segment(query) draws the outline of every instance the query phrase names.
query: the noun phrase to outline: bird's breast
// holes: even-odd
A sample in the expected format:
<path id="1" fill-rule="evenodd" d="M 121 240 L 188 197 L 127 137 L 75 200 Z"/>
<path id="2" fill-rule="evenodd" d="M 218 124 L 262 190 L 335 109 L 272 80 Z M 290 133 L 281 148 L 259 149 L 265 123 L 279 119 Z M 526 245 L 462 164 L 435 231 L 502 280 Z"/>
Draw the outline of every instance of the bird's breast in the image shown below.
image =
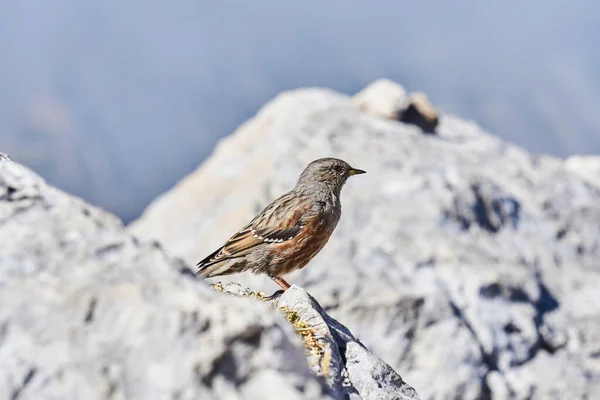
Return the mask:
<path id="1" fill-rule="evenodd" d="M 326 218 L 316 219 L 307 224 L 297 236 L 292 240 L 273 246 L 273 262 L 278 265 L 278 270 L 281 275 L 286 274 L 296 269 L 302 268 L 315 256 L 320 252 L 327 243 L 333 232 L 340 217 L 336 218 Z"/>

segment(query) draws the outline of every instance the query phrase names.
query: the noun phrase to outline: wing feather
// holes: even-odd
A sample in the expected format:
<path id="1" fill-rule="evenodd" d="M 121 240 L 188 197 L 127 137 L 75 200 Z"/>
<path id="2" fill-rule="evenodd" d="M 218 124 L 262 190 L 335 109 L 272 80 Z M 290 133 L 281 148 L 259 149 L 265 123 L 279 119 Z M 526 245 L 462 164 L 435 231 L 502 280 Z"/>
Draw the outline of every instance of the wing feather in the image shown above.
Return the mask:
<path id="1" fill-rule="evenodd" d="M 316 203 L 308 197 L 289 192 L 274 201 L 260 213 L 246 226 L 232 237 L 218 250 L 197 264 L 200 271 L 213 264 L 234 258 L 242 257 L 257 246 L 274 245 L 293 239 L 299 234 L 310 219 L 319 214 L 321 204 Z"/>

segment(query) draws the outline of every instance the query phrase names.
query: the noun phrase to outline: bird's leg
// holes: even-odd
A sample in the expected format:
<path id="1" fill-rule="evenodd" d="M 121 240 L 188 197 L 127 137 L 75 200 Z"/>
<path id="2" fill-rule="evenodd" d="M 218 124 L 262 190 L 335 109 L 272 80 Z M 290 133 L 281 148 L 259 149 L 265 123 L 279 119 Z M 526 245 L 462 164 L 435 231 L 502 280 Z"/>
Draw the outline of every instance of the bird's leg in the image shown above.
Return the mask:
<path id="1" fill-rule="evenodd" d="M 283 278 L 275 276 L 275 277 L 271 276 L 270 278 L 282 288 L 284 290 L 279 290 L 277 291 L 272 295 L 266 298 L 267 301 L 271 301 L 276 299 L 284 293 L 284 291 L 288 289 L 291 285 L 286 281 Z"/>
<path id="2" fill-rule="evenodd" d="M 273 281 L 279 285 L 284 291 L 290 288 L 291 286 L 289 283 L 282 278 L 277 276 L 273 277 L 270 277 Z"/>

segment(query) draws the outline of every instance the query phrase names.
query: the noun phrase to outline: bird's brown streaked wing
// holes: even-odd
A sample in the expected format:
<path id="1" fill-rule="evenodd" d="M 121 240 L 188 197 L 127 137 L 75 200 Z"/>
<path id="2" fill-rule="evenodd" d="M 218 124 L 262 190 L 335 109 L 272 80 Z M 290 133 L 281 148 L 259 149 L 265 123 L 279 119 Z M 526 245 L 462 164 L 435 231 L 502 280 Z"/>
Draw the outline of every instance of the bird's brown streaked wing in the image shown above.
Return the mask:
<path id="1" fill-rule="evenodd" d="M 272 203 L 259 214 L 242 230 L 230 238 L 224 246 L 223 251 L 232 255 L 261 244 L 265 244 L 280 243 L 292 239 L 299 233 L 309 220 L 317 215 L 314 203 L 310 198 L 287 193 Z"/>
<path id="2" fill-rule="evenodd" d="M 279 243 L 292 239 L 299 233 L 309 220 L 318 214 L 319 208 L 310 198 L 295 194 L 287 193 L 276 200 L 268 206 L 260 213 L 245 227 L 229 239 L 221 248 L 197 264 L 200 268 L 226 260 L 243 256 L 251 249 L 260 245 L 267 245 Z"/>

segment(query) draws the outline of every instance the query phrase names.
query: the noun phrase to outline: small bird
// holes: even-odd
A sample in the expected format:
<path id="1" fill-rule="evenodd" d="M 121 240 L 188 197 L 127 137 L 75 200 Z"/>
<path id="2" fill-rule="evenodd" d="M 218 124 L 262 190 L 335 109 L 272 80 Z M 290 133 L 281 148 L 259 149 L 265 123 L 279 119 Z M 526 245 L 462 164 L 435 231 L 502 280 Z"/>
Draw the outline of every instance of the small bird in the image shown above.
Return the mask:
<path id="1" fill-rule="evenodd" d="M 282 276 L 305 266 L 327 243 L 341 216 L 340 192 L 349 176 L 366 173 L 365 171 L 354 168 L 344 161 L 336 158 L 321 158 L 310 163 L 301 174 L 294 188 L 271 203 L 247 225 L 234 235 L 222 246 L 197 264 L 198 274 L 204 277 L 212 277 L 248 271 L 255 273 L 265 273 L 285 291 L 291 286 Z"/>

